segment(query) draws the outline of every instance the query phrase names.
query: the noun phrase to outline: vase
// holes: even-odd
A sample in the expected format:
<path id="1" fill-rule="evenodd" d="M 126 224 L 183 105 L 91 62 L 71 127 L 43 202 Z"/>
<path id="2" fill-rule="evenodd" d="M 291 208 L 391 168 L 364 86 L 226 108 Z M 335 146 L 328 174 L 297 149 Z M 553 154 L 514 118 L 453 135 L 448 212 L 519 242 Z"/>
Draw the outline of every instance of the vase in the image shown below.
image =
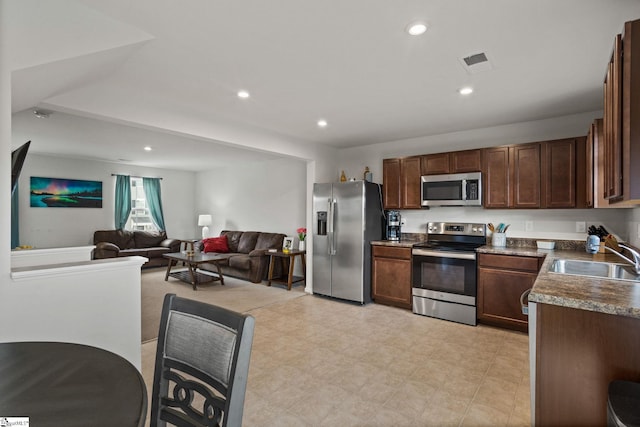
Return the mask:
<path id="1" fill-rule="evenodd" d="M 304 251 L 305 249 L 305 241 L 299 241 L 299 245 L 298 248 L 300 251 Z"/>

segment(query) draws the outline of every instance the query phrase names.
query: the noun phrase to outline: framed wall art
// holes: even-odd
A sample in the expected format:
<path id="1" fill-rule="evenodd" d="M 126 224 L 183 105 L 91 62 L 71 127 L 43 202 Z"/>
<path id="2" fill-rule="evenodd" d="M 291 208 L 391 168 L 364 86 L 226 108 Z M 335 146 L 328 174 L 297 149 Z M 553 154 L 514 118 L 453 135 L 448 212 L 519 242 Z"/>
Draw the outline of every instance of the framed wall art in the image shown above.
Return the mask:
<path id="1" fill-rule="evenodd" d="M 67 179 L 36 177 L 30 177 L 30 207 L 63 207 L 86 208 L 102 208 L 102 181 L 96 181 Z"/>

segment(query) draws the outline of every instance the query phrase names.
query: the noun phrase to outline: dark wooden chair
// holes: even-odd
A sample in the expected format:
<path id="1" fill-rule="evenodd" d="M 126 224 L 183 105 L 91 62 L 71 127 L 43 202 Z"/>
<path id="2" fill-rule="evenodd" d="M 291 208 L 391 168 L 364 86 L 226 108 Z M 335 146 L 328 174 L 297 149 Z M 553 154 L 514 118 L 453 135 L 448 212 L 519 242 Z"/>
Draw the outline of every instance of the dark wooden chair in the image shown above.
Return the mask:
<path id="1" fill-rule="evenodd" d="M 208 304 L 178 297 L 174 294 L 166 294 L 163 306 L 156 357 L 151 404 L 151 426 L 164 426 L 168 423 L 178 426 L 241 426 L 249 365 L 255 321 L 253 317 Z"/>

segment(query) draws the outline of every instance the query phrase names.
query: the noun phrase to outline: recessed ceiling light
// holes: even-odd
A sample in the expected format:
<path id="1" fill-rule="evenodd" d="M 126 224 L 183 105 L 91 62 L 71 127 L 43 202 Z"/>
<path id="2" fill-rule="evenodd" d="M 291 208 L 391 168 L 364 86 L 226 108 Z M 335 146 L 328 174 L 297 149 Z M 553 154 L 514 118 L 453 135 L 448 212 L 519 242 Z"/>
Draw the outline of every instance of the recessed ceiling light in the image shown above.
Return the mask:
<path id="1" fill-rule="evenodd" d="M 152 151 L 152 147 L 148 146 L 145 146 L 144 149 L 146 151 Z"/>
<path id="2" fill-rule="evenodd" d="M 419 35 L 425 33 L 428 27 L 426 23 L 422 22 L 411 22 L 406 28 L 407 33 L 414 36 Z"/>
<path id="3" fill-rule="evenodd" d="M 473 88 L 469 87 L 464 87 L 458 90 L 461 95 L 468 95 L 472 93 L 473 93 Z"/>
<path id="4" fill-rule="evenodd" d="M 249 92 L 245 90 L 239 90 L 237 94 L 238 97 L 244 99 L 249 98 L 250 96 Z"/>
<path id="5" fill-rule="evenodd" d="M 318 119 L 317 125 L 320 127 L 326 127 L 328 124 L 326 120 L 322 119 L 320 119 L 319 121 Z"/>

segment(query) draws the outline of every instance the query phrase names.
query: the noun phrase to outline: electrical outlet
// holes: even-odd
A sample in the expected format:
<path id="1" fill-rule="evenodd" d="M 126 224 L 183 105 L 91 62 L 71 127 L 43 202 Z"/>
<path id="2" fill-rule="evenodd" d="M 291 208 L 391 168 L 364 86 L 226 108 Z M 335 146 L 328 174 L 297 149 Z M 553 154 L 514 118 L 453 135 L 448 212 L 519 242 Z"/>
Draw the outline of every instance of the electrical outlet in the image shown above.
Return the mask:
<path id="1" fill-rule="evenodd" d="M 637 238 L 640 239 L 640 223 L 638 223 L 637 226 Z"/>
<path id="2" fill-rule="evenodd" d="M 533 221 L 525 221 L 525 231 L 530 232 L 534 231 L 534 225 Z"/>
<path id="3" fill-rule="evenodd" d="M 582 221 L 576 221 L 575 224 L 575 232 L 579 233 L 586 232 L 586 222 Z"/>
<path id="4" fill-rule="evenodd" d="M 406 224 L 406 218 L 401 218 L 401 226 L 405 226 Z"/>

